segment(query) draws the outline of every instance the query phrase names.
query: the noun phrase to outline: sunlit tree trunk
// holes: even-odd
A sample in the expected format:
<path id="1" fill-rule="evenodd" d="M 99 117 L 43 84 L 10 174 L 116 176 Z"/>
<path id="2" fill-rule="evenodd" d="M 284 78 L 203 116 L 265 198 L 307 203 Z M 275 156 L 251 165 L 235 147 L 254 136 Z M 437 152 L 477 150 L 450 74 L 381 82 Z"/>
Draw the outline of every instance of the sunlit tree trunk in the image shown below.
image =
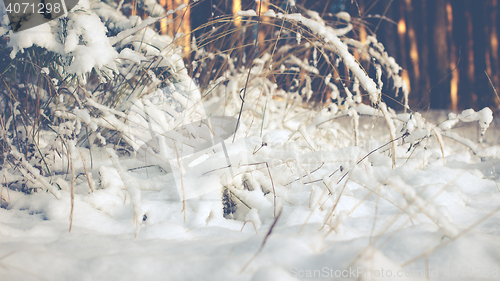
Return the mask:
<path id="1" fill-rule="evenodd" d="M 452 36 L 453 34 L 453 10 L 452 5 L 449 1 L 446 5 L 448 24 L 447 40 L 448 40 L 450 47 L 450 69 L 451 73 L 450 90 L 450 99 L 451 105 L 450 103 L 451 110 L 456 111 L 458 103 L 458 93 L 459 75 L 459 71 L 457 68 L 457 64 L 458 62 L 456 46 Z"/>
<path id="2" fill-rule="evenodd" d="M 160 20 L 160 33 L 163 34 L 167 34 L 167 18 L 165 17 Z M 168 12 L 168 9 L 167 0 L 160 0 L 160 5 L 166 9 Z"/>
<path id="3" fill-rule="evenodd" d="M 407 30 L 405 7 L 404 3 L 399 5 L 399 10 L 400 16 L 397 25 L 397 30 L 401 52 L 401 58 L 400 62 L 399 62 L 403 69 L 401 75 L 403 79 L 407 84 L 407 86 L 411 91 L 411 84 L 408 71 L 407 54 L 406 40 Z"/>
<path id="4" fill-rule="evenodd" d="M 413 4 L 412 0 L 405 0 L 405 11 L 406 23 L 407 35 L 409 46 L 408 50 L 409 52 L 409 57 L 408 66 L 409 64 L 408 73 L 409 77 L 406 79 L 410 80 L 409 90 L 414 89 L 414 92 L 420 92 L 421 88 L 419 84 L 420 75 L 419 56 L 418 49 L 416 32 L 415 27 L 415 17 L 416 15 L 414 11 Z"/>
<path id="5" fill-rule="evenodd" d="M 260 45 L 260 49 L 262 50 L 266 48 L 265 44 L 266 34 L 267 34 L 269 29 L 266 25 L 265 22 L 269 22 L 269 17 L 265 17 L 261 15 L 265 14 L 269 9 L 269 3 L 265 0 L 260 3 L 262 1 L 256 1 L 257 9 L 256 7 L 256 11 L 258 14 L 260 9 L 261 16 L 260 18 L 261 22 L 264 22 L 264 24 L 261 23 L 261 25 L 260 29 L 258 33 L 257 39 Z"/>
<path id="6" fill-rule="evenodd" d="M 447 39 L 447 34 L 448 24 L 446 14 L 446 0 L 436 0 L 432 1 L 428 1 L 429 7 L 429 19 L 432 23 L 433 27 L 431 32 L 432 36 L 432 48 L 430 54 L 430 72 L 436 74 L 431 76 L 431 80 L 432 90 L 430 94 L 431 103 L 431 107 L 436 108 L 447 108 L 450 103 L 450 81 L 451 79 L 449 75 L 449 49 Z"/>
<path id="7" fill-rule="evenodd" d="M 167 32 L 166 32 L 169 36 L 173 37 L 175 32 L 174 29 L 173 25 L 173 21 L 174 15 L 173 14 L 169 14 L 171 15 L 167 16 L 167 23 L 168 21 L 167 28 Z M 169 10 L 174 9 L 174 7 L 173 0 L 165 0 L 166 2 L 165 10 Z"/>
<path id="8" fill-rule="evenodd" d="M 177 42 L 179 44 L 183 47 L 183 52 L 185 56 L 188 56 L 191 50 L 190 41 L 191 43 L 191 34 L 190 13 L 189 0 L 160 0 L 160 3 L 167 11 L 170 10 L 176 9 L 183 4 L 187 4 L 186 8 L 180 10 L 168 16 L 165 20 L 160 22 L 161 30 L 161 34 L 167 34 L 173 37 L 180 33 L 184 34 L 183 37 L 179 38 Z"/>
<path id="9" fill-rule="evenodd" d="M 239 0 L 233 0 L 232 3 L 232 9 L 233 15 L 235 19 L 234 20 L 234 25 L 237 27 L 241 27 L 241 17 L 237 16 L 237 14 L 241 9 L 241 1 Z"/>
<path id="10" fill-rule="evenodd" d="M 416 21 L 420 23 L 416 25 L 418 47 L 419 57 L 421 58 L 419 61 L 419 68 L 421 69 L 419 83 L 418 92 L 413 92 L 410 97 L 414 96 L 418 97 L 414 105 L 418 108 L 422 109 L 427 108 L 430 104 L 430 95 L 429 91 L 431 87 L 429 61 L 429 39 L 428 8 L 428 1 L 422 0 L 423 1 L 413 2 L 414 6 L 415 4 Z"/>

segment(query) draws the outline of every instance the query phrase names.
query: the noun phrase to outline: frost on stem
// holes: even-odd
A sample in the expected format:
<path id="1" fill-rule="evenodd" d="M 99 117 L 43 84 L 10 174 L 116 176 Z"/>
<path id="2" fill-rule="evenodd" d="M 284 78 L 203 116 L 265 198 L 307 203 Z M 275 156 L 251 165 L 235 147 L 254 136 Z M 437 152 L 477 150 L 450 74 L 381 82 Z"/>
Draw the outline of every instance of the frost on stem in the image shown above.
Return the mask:
<path id="1" fill-rule="evenodd" d="M 127 191 L 130 196 L 134 214 L 133 217 L 133 221 L 136 227 L 136 231 L 135 236 L 137 237 L 138 233 L 139 233 L 143 215 L 141 200 L 141 190 L 137 187 L 136 187 L 134 182 L 130 182 L 129 176 L 128 175 L 121 165 L 117 155 L 113 149 L 107 148 L 106 150 L 122 181 L 127 190 Z"/>
<path id="2" fill-rule="evenodd" d="M 335 52 L 342 60 L 346 66 L 359 80 L 363 88 L 368 92 L 370 99 L 373 104 L 377 104 L 379 101 L 379 91 L 374 81 L 366 73 L 361 67 L 353 55 L 349 52 L 347 47 L 338 37 L 335 33 L 332 28 L 326 26 L 316 21 L 306 18 L 300 14 L 287 14 L 282 17 L 299 22 L 310 29 L 316 34 L 324 38 L 326 42 L 331 44 Z"/>
<path id="3" fill-rule="evenodd" d="M 465 110 L 460 114 L 449 113 L 449 120 L 459 120 L 463 122 L 471 122 L 478 121 L 480 128 L 480 136 L 481 134 L 480 143 L 484 135 L 489 126 L 493 120 L 493 114 L 490 108 L 486 107 L 480 111 L 476 112 L 472 109 Z"/>
<path id="4" fill-rule="evenodd" d="M 312 31 L 312 32 L 321 37 L 331 46 L 334 52 L 338 55 L 345 65 L 352 73 L 361 86 L 365 89 L 368 94 L 372 104 L 378 105 L 387 123 L 391 139 L 392 142 L 396 137 L 396 127 L 392 118 L 392 114 L 389 113 L 385 104 L 381 99 L 381 89 L 382 83 L 380 79 L 381 73 L 380 65 L 377 69 L 377 76 L 379 80 L 378 86 L 367 74 L 357 61 L 354 56 L 350 53 L 346 44 L 342 42 L 333 28 L 327 26 L 321 21 L 309 19 L 300 14 L 280 14 L 277 16 L 283 18 L 301 23 Z M 395 167 L 395 153 L 396 145 L 393 141 L 392 147 L 393 151 L 392 156 L 393 167 Z M 394 65 L 389 63 L 391 70 Z M 355 114 L 350 113 L 355 117 Z M 349 103 L 348 106 L 352 106 Z"/>
<path id="5" fill-rule="evenodd" d="M 10 150 L 11 148 L 10 154 L 13 156 L 20 162 L 21 166 L 33 176 L 35 180 L 37 180 L 39 184 L 47 190 L 51 192 L 58 200 L 61 196 L 60 192 L 55 186 L 48 182 L 46 178 L 40 174 L 39 170 L 32 166 L 18 150 L 12 145 L 10 145 Z"/>

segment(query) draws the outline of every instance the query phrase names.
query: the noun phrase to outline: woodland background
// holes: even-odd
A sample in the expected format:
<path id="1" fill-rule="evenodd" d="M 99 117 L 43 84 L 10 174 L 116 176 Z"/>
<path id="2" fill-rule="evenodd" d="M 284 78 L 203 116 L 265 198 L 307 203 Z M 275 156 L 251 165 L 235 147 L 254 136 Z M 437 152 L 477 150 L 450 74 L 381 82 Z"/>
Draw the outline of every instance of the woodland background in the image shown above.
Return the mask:
<path id="1" fill-rule="evenodd" d="M 317 1 L 297 0 L 296 4 L 316 11 L 326 20 L 330 14 L 346 11 L 352 15 L 355 26 L 352 36 L 364 41 L 368 35 L 375 34 L 385 47 L 390 56 L 393 56 L 403 69 L 402 75 L 410 89 L 410 105 L 413 109 L 424 110 L 428 108 L 458 110 L 469 108 L 479 109 L 488 106 L 496 113 L 500 102 L 493 87 L 500 89 L 500 70 L 498 40 L 498 25 L 497 16 L 499 9 L 498 0 L 431 0 L 327 0 Z M 215 18 L 219 15 L 235 14 L 240 10 L 255 9 L 258 13 L 259 1 L 249 0 L 208 0 L 192 3 L 188 0 L 160 0 L 160 4 L 170 10 L 184 4 L 191 4 L 188 8 L 171 15 L 158 26 L 162 33 L 173 35 L 179 32 L 186 34 L 194 33 L 199 38 L 205 30 L 203 24 L 211 18 Z M 261 8 L 263 14 L 270 5 L 284 9 L 288 8 L 285 1 L 263 1 Z M 191 38 L 186 36 L 185 51 L 189 52 Z M 262 28 L 257 40 L 265 40 L 265 30 Z M 387 104 L 397 109 L 397 103 L 386 99 Z M 240 23 L 235 19 L 233 25 L 238 27 Z M 133 5 L 130 12 L 135 13 Z"/>

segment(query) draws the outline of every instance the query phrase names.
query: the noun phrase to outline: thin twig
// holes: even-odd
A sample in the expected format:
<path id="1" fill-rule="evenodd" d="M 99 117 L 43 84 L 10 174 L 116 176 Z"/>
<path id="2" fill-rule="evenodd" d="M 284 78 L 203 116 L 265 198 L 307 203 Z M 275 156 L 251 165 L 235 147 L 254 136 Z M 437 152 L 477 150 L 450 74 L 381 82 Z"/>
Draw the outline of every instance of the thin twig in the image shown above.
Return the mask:
<path id="1" fill-rule="evenodd" d="M 492 87 L 496 96 L 500 103 L 500 98 L 496 90 L 496 89 L 493 84 L 486 70 L 484 70 L 485 73 L 490 83 L 490 84 Z"/>
<path id="2" fill-rule="evenodd" d="M 414 262 L 447 245 L 450 243 L 455 241 L 485 221 L 496 213 L 500 211 L 500 207 L 497 207 L 497 208 L 493 210 L 482 218 L 471 225 L 467 228 L 462 231 L 455 236 L 444 242 L 439 244 L 434 247 L 415 257 L 400 265 L 403 268 L 410 264 Z"/>
<path id="3" fill-rule="evenodd" d="M 175 140 L 173 143 L 174 145 L 174 149 L 176 153 L 177 162 L 179 169 L 181 181 L 182 195 L 182 200 L 183 206 L 182 210 L 184 218 L 184 222 L 186 222 L 186 214 L 185 191 L 183 173 L 183 168 L 181 165 L 180 157 L 177 148 Z"/>
<path id="4" fill-rule="evenodd" d="M 461 48 L 459 48 L 459 52 L 458 61 L 453 70 L 452 70 L 436 84 L 429 89 L 428 94 L 430 94 L 430 92 L 448 77 L 457 69 L 460 63 L 461 55 Z"/>
<path id="5" fill-rule="evenodd" d="M 280 210 L 274 221 L 260 246 L 258 250 L 252 257 L 244 266 L 240 271 L 239 274 L 242 274 L 246 269 L 261 252 L 263 249 L 268 239 L 277 223 L 282 213 L 283 209 L 281 207 Z"/>
<path id="6" fill-rule="evenodd" d="M 317 171 L 321 168 L 323 167 L 324 163 L 323 161 L 322 163 L 319 167 L 312 171 L 310 173 L 303 176 L 299 178 L 298 178 L 295 180 L 284 185 L 286 186 L 291 184 L 295 182 L 301 180 L 299 179 L 304 178 L 309 175 Z M 303 184 L 309 184 L 314 182 L 321 181 L 321 179 L 318 180 L 305 183 Z M 335 172 L 334 172 L 329 176 L 331 177 Z"/>
<path id="7" fill-rule="evenodd" d="M 242 232 L 245 226 L 248 222 L 251 222 L 254 227 L 255 233 L 258 234 L 256 226 L 254 222 L 250 220 L 246 220 L 248 221 L 245 221 L 240 231 L 241 232 Z"/>
<path id="8" fill-rule="evenodd" d="M 266 162 L 265 162 L 270 178 L 272 186 L 273 192 L 273 199 L 274 203 L 273 201 L 274 209 L 274 216 L 276 219 L 276 194 L 274 184 L 271 173 L 269 167 L 268 163 Z"/>
<path id="9" fill-rule="evenodd" d="M 70 139 L 70 146 L 68 150 L 68 154 L 69 162 L 71 173 L 71 202 L 70 221 L 69 232 L 71 232 L 72 228 L 74 210 L 75 196 L 75 179 L 74 172 L 73 155 L 74 141 Z"/>
<path id="10" fill-rule="evenodd" d="M 243 89 L 243 96 L 241 97 L 242 101 L 241 107 L 239 113 L 232 142 L 234 143 L 237 131 L 238 130 L 241 117 L 245 101 L 245 98 L 247 90 L 249 80 L 252 68 L 252 65 L 256 55 L 257 54 L 258 38 L 256 38 L 254 44 L 254 51 L 252 57 L 252 58 L 249 64 L 249 68 L 245 84 L 245 86 Z M 262 1 L 259 1 L 259 12 L 258 17 L 257 34 L 258 34 L 260 30 L 261 20 L 261 11 Z"/>

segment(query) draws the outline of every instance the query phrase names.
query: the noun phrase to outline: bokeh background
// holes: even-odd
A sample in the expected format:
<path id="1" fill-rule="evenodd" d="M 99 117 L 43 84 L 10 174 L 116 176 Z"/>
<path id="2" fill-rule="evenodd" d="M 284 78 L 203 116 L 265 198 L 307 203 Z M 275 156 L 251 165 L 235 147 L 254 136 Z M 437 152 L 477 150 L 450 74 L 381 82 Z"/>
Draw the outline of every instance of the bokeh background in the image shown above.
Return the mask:
<path id="1" fill-rule="evenodd" d="M 295 0 L 296 7 L 300 6 L 317 11 L 327 21 L 330 15 L 343 11 L 350 13 L 355 27 L 349 35 L 363 42 L 367 36 L 375 34 L 379 41 L 383 43 L 389 55 L 394 57 L 404 70 L 402 75 L 410 89 L 410 105 L 413 109 L 424 110 L 428 108 L 458 110 L 469 108 L 479 109 L 488 106 L 498 114 L 500 101 L 494 89 L 500 89 L 500 71 L 498 40 L 498 23 L 497 16 L 499 9 L 498 0 L 337 0 Z M 192 32 L 198 36 L 204 32 L 203 25 L 210 19 L 248 9 L 258 10 L 259 1 L 251 0 L 205 0 L 194 2 L 187 0 L 160 0 L 160 4 L 170 10 L 185 4 L 191 4 L 189 9 L 178 12 L 162 23 L 161 31 L 173 35 L 179 32 L 186 34 Z M 261 9 L 265 10 L 273 6 L 294 11 L 287 5 L 288 0 L 280 1 L 263 1 Z M 185 45 L 189 52 L 189 41 Z"/>

